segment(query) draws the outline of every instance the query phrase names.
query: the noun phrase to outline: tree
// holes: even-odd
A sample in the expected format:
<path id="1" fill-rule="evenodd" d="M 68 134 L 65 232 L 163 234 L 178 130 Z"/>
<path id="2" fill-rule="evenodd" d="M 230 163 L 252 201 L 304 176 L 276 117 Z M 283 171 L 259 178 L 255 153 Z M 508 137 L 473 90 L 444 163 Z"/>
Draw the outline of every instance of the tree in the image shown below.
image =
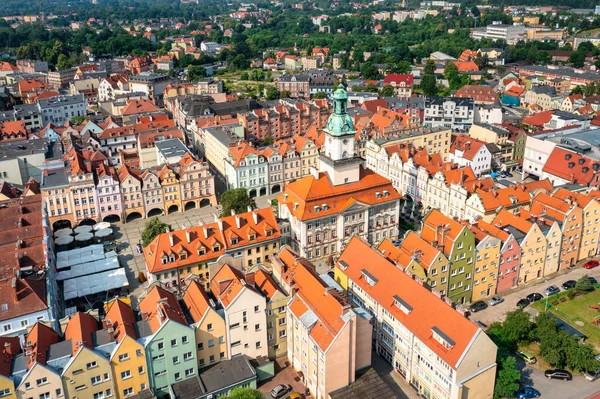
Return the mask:
<path id="1" fill-rule="evenodd" d="M 369 84 L 365 86 L 363 90 L 366 92 L 370 92 L 377 93 L 379 92 L 379 90 L 377 86 L 373 84 Z"/>
<path id="2" fill-rule="evenodd" d="M 389 85 L 384 86 L 381 92 L 382 96 L 387 97 L 389 97 L 394 96 L 395 92 L 395 91 L 394 87 L 388 84 Z"/>
<path id="3" fill-rule="evenodd" d="M 320 92 L 322 91 L 315 93 L 316 94 L 312 97 L 315 99 L 323 99 L 327 98 L 327 94 L 324 92 Z"/>
<path id="4" fill-rule="evenodd" d="M 583 275 L 577 282 L 575 287 L 577 291 L 582 292 L 588 292 L 593 290 L 594 288 L 593 284 L 590 281 L 587 275 Z"/>
<path id="5" fill-rule="evenodd" d="M 586 57 L 585 52 L 579 51 L 577 51 L 570 54 L 569 60 L 573 65 L 574 67 L 579 68 L 583 67 L 584 65 L 585 59 Z"/>
<path id="6" fill-rule="evenodd" d="M 437 84 L 436 77 L 432 74 L 427 74 L 422 77 L 420 86 L 423 92 L 426 96 L 435 96 L 437 93 Z"/>
<path id="7" fill-rule="evenodd" d="M 57 61 L 56 66 L 55 66 L 57 70 L 62 70 L 70 68 L 74 65 L 71 61 L 71 60 L 68 56 L 64 54 L 60 54 L 58 57 Z"/>
<path id="8" fill-rule="evenodd" d="M 157 217 L 153 217 L 145 223 L 145 227 L 143 231 L 141 236 L 142 240 L 142 245 L 145 247 L 157 236 L 163 233 L 165 233 L 170 226 L 163 222 Z"/>
<path id="9" fill-rule="evenodd" d="M 273 136 L 269 135 L 270 136 L 266 136 L 262 141 L 262 144 L 266 146 L 271 145 L 274 143 L 274 139 Z"/>
<path id="10" fill-rule="evenodd" d="M 80 124 L 84 122 L 86 118 L 84 117 L 86 116 L 74 116 L 69 120 L 73 123 L 76 124 Z"/>
<path id="11" fill-rule="evenodd" d="M 249 206 L 253 209 L 256 208 L 256 204 L 253 198 L 249 198 L 248 191 L 244 188 L 238 188 L 225 191 L 221 196 L 221 217 L 230 216 L 232 208 L 237 213 L 247 212 Z"/>
<path id="12" fill-rule="evenodd" d="M 425 65 L 424 69 L 424 73 L 425 75 L 429 74 L 433 75 L 435 72 L 436 66 L 434 61 L 430 59 L 428 59 Z"/>
<path id="13" fill-rule="evenodd" d="M 503 334 L 506 339 L 513 342 L 529 342 L 534 325 L 530 318 L 530 314 L 520 309 L 516 310 L 508 313 L 503 325 Z"/>
<path id="14" fill-rule="evenodd" d="M 379 78 L 379 72 L 377 67 L 373 64 L 369 62 L 362 65 L 360 69 L 362 77 L 365 79 L 370 80 L 374 80 Z"/>
<path id="15" fill-rule="evenodd" d="M 570 93 L 571 95 L 575 94 L 579 94 L 583 95 L 583 90 L 582 86 L 578 85 L 572 89 Z"/>
<path id="16" fill-rule="evenodd" d="M 232 390 L 231 394 L 226 399 L 264 399 L 265 397 L 260 391 L 250 388 L 243 388 L 239 387 Z"/>
<path id="17" fill-rule="evenodd" d="M 444 69 L 444 75 L 446 79 L 450 80 L 458 76 L 459 72 L 458 68 L 454 62 L 447 62 Z"/>
<path id="18" fill-rule="evenodd" d="M 191 65 L 188 66 L 187 75 L 187 80 L 190 81 L 196 81 L 207 76 L 205 68 L 201 66 Z"/>
<path id="19" fill-rule="evenodd" d="M 583 90 L 585 97 L 593 96 L 596 92 L 596 86 L 593 84 L 595 83 L 590 83 L 583 88 Z"/>
<path id="20" fill-rule="evenodd" d="M 279 98 L 280 96 L 280 94 L 278 90 L 275 86 L 270 86 L 266 88 L 266 91 L 265 96 L 266 100 L 274 100 Z"/>
<path id="21" fill-rule="evenodd" d="M 514 395 L 520 386 L 520 372 L 517 368 L 515 358 L 511 356 L 503 358 L 498 369 L 494 391 L 494 398 L 505 398 L 514 397 Z"/>

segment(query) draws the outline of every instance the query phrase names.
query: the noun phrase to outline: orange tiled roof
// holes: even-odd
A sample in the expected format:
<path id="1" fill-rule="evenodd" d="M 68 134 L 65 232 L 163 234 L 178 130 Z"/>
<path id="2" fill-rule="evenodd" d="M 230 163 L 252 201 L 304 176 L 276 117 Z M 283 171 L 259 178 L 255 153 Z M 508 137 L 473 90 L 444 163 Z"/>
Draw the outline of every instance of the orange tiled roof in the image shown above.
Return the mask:
<path id="1" fill-rule="evenodd" d="M 560 178 L 570 182 L 587 186 L 592 181 L 594 177 L 600 169 L 600 163 L 592 159 L 556 146 L 552 151 L 542 170 L 546 173 Z"/>
<path id="2" fill-rule="evenodd" d="M 392 185 L 391 181 L 367 169 L 361 168 L 359 181 L 337 186 L 333 185 L 327 173 L 320 173 L 318 179 L 311 175 L 289 184 L 285 188 L 284 192 L 278 196 L 279 203 L 286 204 L 290 212 L 303 221 L 338 214 L 356 202 L 360 202 L 372 205 L 397 200 L 401 197 Z M 319 213 L 314 209 L 315 205 L 320 208 Z M 323 204 L 327 204 L 327 209 L 324 209 Z"/>
<path id="3" fill-rule="evenodd" d="M 245 288 L 256 291 L 247 281 L 246 277 L 243 272 L 235 268 L 228 264 L 224 264 L 212 278 L 210 284 L 212 294 L 218 299 L 224 308 L 227 308 Z"/>
<path id="4" fill-rule="evenodd" d="M 149 113 L 158 112 L 160 109 L 150 100 L 141 99 L 139 100 L 128 100 L 127 104 L 122 110 L 122 115 L 125 116 L 138 114 L 143 113 Z"/>
<path id="5" fill-rule="evenodd" d="M 197 264 L 218 258 L 225 253 L 225 249 L 233 249 L 268 241 L 280 238 L 279 228 L 275 216 L 271 207 L 265 208 L 232 216 L 221 218 L 220 221 L 162 234 L 156 237 L 144 250 L 144 254 L 148 270 L 153 273 L 193 264 Z M 170 255 L 174 256 L 174 262 L 169 261 Z M 171 246 L 170 236 L 174 240 Z M 163 258 L 168 260 L 163 264 Z"/>
<path id="6" fill-rule="evenodd" d="M 457 67 L 459 72 L 479 71 L 479 67 L 472 61 L 455 61 L 454 63 Z"/>
<path id="7" fill-rule="evenodd" d="M 327 286 L 317 274 L 312 264 L 306 260 L 300 257 L 287 246 L 280 251 L 278 257 L 285 265 L 286 269 L 281 279 L 295 286 L 297 291 L 289 307 L 290 312 L 298 319 L 309 311 L 316 316 L 317 321 L 311 328 L 309 335 L 322 350 L 326 350 L 346 323 L 343 318 L 345 302 L 332 291 Z"/>
<path id="8" fill-rule="evenodd" d="M 547 110 L 549 111 L 544 111 L 536 113 L 532 115 L 524 116 L 522 123 L 535 126 L 542 127 L 552 119 L 553 110 Z"/>
<path id="9" fill-rule="evenodd" d="M 259 267 L 254 274 L 254 285 L 267 299 L 269 301 L 273 300 L 273 299 L 278 292 L 282 294 L 284 293 L 277 283 L 269 273 Z"/>
<path id="10" fill-rule="evenodd" d="M 514 185 L 503 189 L 487 191 L 477 190 L 476 192 L 480 197 L 483 205 L 486 212 L 491 212 L 501 207 L 507 207 L 523 205 L 530 203 L 533 196 L 540 189 L 547 193 L 552 192 L 552 185 L 548 179 L 545 179 L 537 182 Z"/>
<path id="11" fill-rule="evenodd" d="M 464 227 L 461 223 L 443 214 L 438 209 L 433 209 L 425 218 L 422 223 L 421 236 L 426 242 L 433 245 L 435 242 L 439 245 L 443 245 L 444 251 L 443 249 L 444 254 L 449 254 L 451 253 L 454 242 L 462 231 L 463 231 Z"/>
<path id="12" fill-rule="evenodd" d="M 465 98 L 473 98 L 475 102 L 494 102 L 498 97 L 495 91 L 489 86 L 465 85 L 455 92 L 455 96 Z"/>
<path id="13" fill-rule="evenodd" d="M 462 158 L 472 160 L 481 148 L 487 144 L 483 141 L 482 141 L 463 135 L 454 135 L 450 151 L 451 153 L 455 153 L 457 151 L 463 151 Z"/>
<path id="14" fill-rule="evenodd" d="M 110 320 L 110 325 L 114 330 L 114 337 L 119 343 L 126 335 L 137 340 L 137 336 L 135 328 L 136 318 L 134 312 L 129 305 L 125 303 L 120 299 L 116 299 L 112 304 L 106 315 L 106 320 Z"/>
<path id="15" fill-rule="evenodd" d="M 0 344 L 3 350 L 0 354 L 0 375 L 7 377 L 11 377 L 12 361 L 13 357 L 20 352 L 20 342 L 19 337 L 0 337 Z"/>
<path id="16" fill-rule="evenodd" d="M 505 226 L 509 226 L 513 227 L 526 235 L 530 231 L 533 226 L 532 223 L 504 209 L 502 209 L 494 219 L 492 224 L 498 228 L 504 228 Z"/>
<path id="17" fill-rule="evenodd" d="M 183 298 L 184 302 L 187 307 L 194 322 L 197 323 L 201 321 L 206 313 L 211 307 L 210 301 L 207 293 L 202 285 L 194 279 L 187 288 Z"/>
<path id="18" fill-rule="evenodd" d="M 530 209 L 531 214 L 539 216 L 546 215 L 552 217 L 560 222 L 564 221 L 568 213 L 573 207 L 573 205 L 558 197 L 553 197 L 547 194 L 540 193 L 533 200 Z"/>
<path id="19" fill-rule="evenodd" d="M 178 301 L 174 294 L 158 286 L 154 286 L 144 299 L 140 302 L 139 307 L 143 320 L 148 320 L 151 329 L 153 333 L 156 333 L 163 324 L 168 320 L 172 320 L 178 323 L 186 326 L 188 325 L 186 321 Z"/>
<path id="20" fill-rule="evenodd" d="M 356 284 L 418 338 L 423 343 L 438 356 L 455 369 L 471 342 L 480 331 L 477 326 L 462 316 L 428 290 L 387 260 L 380 254 L 355 235 L 350 241 L 338 260 L 348 265 L 344 273 Z M 453 341 L 453 345 L 444 346 L 434 338 L 434 330 L 439 330 Z M 412 308 L 407 314 L 394 303 L 398 297 Z M 377 280 L 372 286 L 364 277 L 365 271 Z"/>
<path id="21" fill-rule="evenodd" d="M 57 333 L 49 327 L 42 323 L 38 322 L 29 330 L 27 337 L 26 343 L 32 343 L 25 348 L 33 353 L 27 357 L 28 364 L 28 368 L 30 368 L 37 362 L 43 365 L 46 365 L 48 349 L 52 344 L 56 344 L 59 340 L 59 337 Z"/>
<path id="22" fill-rule="evenodd" d="M 78 352 L 82 345 L 93 350 L 93 332 L 98 331 L 99 329 L 97 320 L 91 315 L 82 312 L 78 312 L 69 319 L 65 332 L 65 340 L 71 340 L 72 348 L 72 355 L 75 356 Z"/>
<path id="23" fill-rule="evenodd" d="M 513 86 L 507 90 L 506 90 L 504 94 L 514 97 L 519 97 L 525 90 L 526 89 L 522 87 L 517 85 L 515 85 Z"/>

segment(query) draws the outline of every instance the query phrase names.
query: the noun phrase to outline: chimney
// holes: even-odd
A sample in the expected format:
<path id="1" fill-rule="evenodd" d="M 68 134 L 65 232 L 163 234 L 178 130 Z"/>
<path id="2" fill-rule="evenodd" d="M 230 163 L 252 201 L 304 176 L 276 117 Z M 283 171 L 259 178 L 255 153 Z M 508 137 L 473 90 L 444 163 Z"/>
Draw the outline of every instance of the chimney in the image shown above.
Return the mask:
<path id="1" fill-rule="evenodd" d="M 168 233 L 169 237 L 170 245 L 172 248 L 174 245 L 174 238 L 172 233 Z"/>
<path id="2" fill-rule="evenodd" d="M 207 238 L 208 236 L 208 231 L 206 225 L 203 225 L 202 227 L 203 229 L 204 237 Z"/>
<path id="3" fill-rule="evenodd" d="M 258 219 L 258 214 L 255 210 L 251 212 L 253 213 L 252 214 L 255 226 L 256 224 L 257 226 L 259 222 Z"/>
<path id="4" fill-rule="evenodd" d="M 219 230 L 222 231 L 223 231 L 223 221 L 220 219 L 217 220 Z"/>
<path id="5" fill-rule="evenodd" d="M 185 231 L 186 239 L 188 244 L 191 243 L 191 238 L 189 229 L 185 229 Z"/>
<path id="6" fill-rule="evenodd" d="M 235 217 L 235 221 L 237 229 L 240 229 L 241 227 L 241 219 L 237 214 L 236 216 L 233 210 L 232 211 L 232 215 L 233 213 Z"/>
<path id="7" fill-rule="evenodd" d="M 236 215 L 236 213 L 235 209 L 232 208 L 231 211 L 231 215 L 234 216 Z"/>

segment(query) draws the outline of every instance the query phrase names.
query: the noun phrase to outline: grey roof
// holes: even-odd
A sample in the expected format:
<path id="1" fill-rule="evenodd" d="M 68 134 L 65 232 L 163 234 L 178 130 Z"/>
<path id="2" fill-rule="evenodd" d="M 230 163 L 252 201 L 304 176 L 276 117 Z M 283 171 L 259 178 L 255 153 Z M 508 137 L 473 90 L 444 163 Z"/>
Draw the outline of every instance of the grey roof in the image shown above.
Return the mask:
<path id="1" fill-rule="evenodd" d="M 390 399 L 397 398 L 397 396 L 382 378 L 377 373 L 373 368 L 369 368 L 366 372 L 349 385 L 345 387 L 329 393 L 330 399 L 375 399 L 386 398 Z"/>
<path id="2" fill-rule="evenodd" d="M 176 383 L 172 385 L 172 390 L 176 399 L 194 399 L 202 397 L 207 393 L 199 377 L 195 376 L 194 378 L 187 379 Z"/>
<path id="3" fill-rule="evenodd" d="M 486 143 L 486 146 L 489 151 L 493 154 L 500 153 L 501 151 L 501 149 L 494 143 Z"/>
<path id="4" fill-rule="evenodd" d="M 202 116 L 213 113 L 211 106 L 214 104 L 214 100 L 212 97 L 200 95 L 185 95 L 178 98 L 182 112 L 186 115 L 194 117 L 197 116 Z"/>
<path id="5" fill-rule="evenodd" d="M 537 94 L 542 94 L 555 95 L 556 91 L 555 87 L 551 86 L 543 85 L 539 85 L 541 86 L 535 86 L 530 90 Z"/>
<path id="6" fill-rule="evenodd" d="M 40 99 L 38 102 L 40 109 L 56 107 L 57 106 L 62 106 L 80 104 L 84 103 L 84 94 L 76 94 L 74 95 L 62 95 L 44 99 Z"/>
<path id="7" fill-rule="evenodd" d="M 585 79 L 593 80 L 597 81 L 600 80 L 600 74 L 594 73 L 578 73 L 573 70 L 569 68 L 549 68 L 545 66 L 533 65 L 527 65 L 525 66 L 520 66 L 519 69 L 528 70 L 537 72 L 553 74 L 558 75 L 562 75 L 570 78 Z"/>
<path id="8" fill-rule="evenodd" d="M 425 107 L 432 105 L 443 105 L 443 103 L 450 101 L 455 103 L 458 106 L 467 106 L 473 108 L 474 106 L 474 102 L 473 98 L 468 97 L 464 98 L 456 97 L 439 97 L 425 97 Z"/>
<path id="9" fill-rule="evenodd" d="M 112 340 L 110 336 L 110 335 L 106 329 L 101 329 L 103 330 L 99 330 L 92 333 L 92 338 L 94 345 L 94 347 L 105 345 L 113 341 L 114 341 L 114 336 Z"/>
<path id="10" fill-rule="evenodd" d="M 204 372 L 200 374 L 200 378 L 207 392 L 214 392 L 223 388 L 237 384 L 249 379 L 256 378 L 256 373 L 254 369 L 251 365 L 248 358 L 245 355 L 239 354 L 234 356 L 229 360 L 221 362 Z"/>
<path id="11" fill-rule="evenodd" d="M 49 361 L 65 357 L 72 355 L 72 344 L 70 339 L 63 341 L 50 345 L 48 349 L 47 361 Z"/>
<path id="12" fill-rule="evenodd" d="M 151 83 L 170 80 L 170 77 L 166 74 L 162 74 L 145 71 L 137 75 L 132 76 L 129 78 L 129 82 Z"/>
<path id="13" fill-rule="evenodd" d="M 446 342 L 452 346 L 456 345 L 455 344 L 455 341 L 446 334 L 439 328 L 436 326 L 435 326 L 431 328 L 435 333 L 445 340 Z"/>
<path id="14" fill-rule="evenodd" d="M 155 145 L 164 157 L 178 156 L 182 157 L 189 152 L 186 146 L 182 143 L 180 139 L 176 138 L 171 138 L 173 139 L 169 139 L 157 141 Z"/>
<path id="15" fill-rule="evenodd" d="M 137 336 L 140 338 L 153 335 L 153 332 L 151 327 L 148 321 L 141 320 L 136 322 L 135 325 Z"/>
<path id="16" fill-rule="evenodd" d="M 585 116 L 565 111 L 559 110 L 553 110 L 553 115 L 557 116 L 564 119 L 574 119 L 580 121 L 585 121 L 589 120 L 589 118 Z"/>
<path id="17" fill-rule="evenodd" d="M 40 111 L 37 105 L 37 104 L 22 104 L 18 105 L 15 105 L 14 108 L 15 114 L 20 117 L 23 117 L 29 115 L 37 115 L 41 112 Z"/>
<path id="18" fill-rule="evenodd" d="M 256 109 L 261 108 L 260 104 L 256 100 L 252 99 L 244 99 L 242 100 L 231 101 L 220 103 L 216 103 L 211 105 L 211 109 L 218 115 L 226 115 L 239 113 L 246 112 Z"/>
<path id="19" fill-rule="evenodd" d="M 299 82 L 308 82 L 309 80 L 309 76 L 305 74 L 283 74 L 285 75 L 281 75 L 278 79 L 278 81 L 283 82 L 290 82 L 294 81 Z"/>
<path id="20" fill-rule="evenodd" d="M 19 354 L 13 358 L 12 370 L 12 374 L 16 373 L 20 371 L 26 371 L 28 368 L 28 364 L 27 357 L 22 353 Z"/>
<path id="21" fill-rule="evenodd" d="M 43 165 L 44 172 L 42 176 L 42 187 L 46 188 L 51 187 L 59 187 L 68 185 L 69 183 L 64 166 L 63 161 L 56 161 L 49 164 Z"/>
<path id="22" fill-rule="evenodd" d="M 0 142 L 0 161 L 2 161 L 35 154 L 46 153 L 48 148 L 48 139 L 30 139 L 28 140 L 18 140 L 14 141 Z"/>
<path id="23" fill-rule="evenodd" d="M 130 399 L 150 399 L 155 398 L 154 394 L 153 393 L 150 389 L 146 389 L 144 390 L 139 392 L 136 395 L 128 397 Z"/>

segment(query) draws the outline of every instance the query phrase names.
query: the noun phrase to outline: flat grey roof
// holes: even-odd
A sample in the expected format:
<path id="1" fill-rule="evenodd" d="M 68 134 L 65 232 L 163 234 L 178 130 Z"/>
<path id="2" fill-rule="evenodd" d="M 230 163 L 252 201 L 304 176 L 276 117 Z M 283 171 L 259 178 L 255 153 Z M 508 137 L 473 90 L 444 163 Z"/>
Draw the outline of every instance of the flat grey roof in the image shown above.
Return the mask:
<path id="1" fill-rule="evenodd" d="M 330 399 L 375 399 L 386 398 L 390 399 L 397 398 L 397 396 L 388 385 L 377 373 L 373 368 L 369 368 L 366 372 L 349 385 L 329 393 Z"/>
<path id="2" fill-rule="evenodd" d="M 65 186 L 69 184 L 63 162 L 61 160 L 57 160 L 42 166 L 44 172 L 42 175 L 42 187 L 46 188 L 49 187 L 56 187 Z"/>
<path id="3" fill-rule="evenodd" d="M 62 341 L 55 344 L 49 346 L 47 359 L 48 361 L 61 358 L 72 355 L 72 344 L 70 339 L 68 340 Z"/>
<path id="4" fill-rule="evenodd" d="M 50 108 L 58 106 L 72 105 L 84 103 L 84 98 L 83 94 L 76 94 L 74 95 L 65 95 L 57 96 L 45 99 L 40 99 L 38 102 L 40 108 Z"/>
<path id="5" fill-rule="evenodd" d="M 0 161 L 12 159 L 19 157 L 25 157 L 28 155 L 38 154 L 47 152 L 48 144 L 48 139 L 31 139 L 29 140 L 18 140 L 14 141 L 0 142 Z"/>
<path id="6" fill-rule="evenodd" d="M 155 144 L 157 148 L 162 154 L 164 157 L 179 156 L 183 157 L 189 151 L 185 145 L 177 138 L 168 139 L 159 141 L 158 140 Z"/>
<path id="7" fill-rule="evenodd" d="M 256 378 L 256 372 L 245 355 L 240 354 L 234 356 L 229 360 L 221 362 L 204 372 L 200 373 L 200 378 L 207 392 L 213 392 L 249 379 Z"/>

